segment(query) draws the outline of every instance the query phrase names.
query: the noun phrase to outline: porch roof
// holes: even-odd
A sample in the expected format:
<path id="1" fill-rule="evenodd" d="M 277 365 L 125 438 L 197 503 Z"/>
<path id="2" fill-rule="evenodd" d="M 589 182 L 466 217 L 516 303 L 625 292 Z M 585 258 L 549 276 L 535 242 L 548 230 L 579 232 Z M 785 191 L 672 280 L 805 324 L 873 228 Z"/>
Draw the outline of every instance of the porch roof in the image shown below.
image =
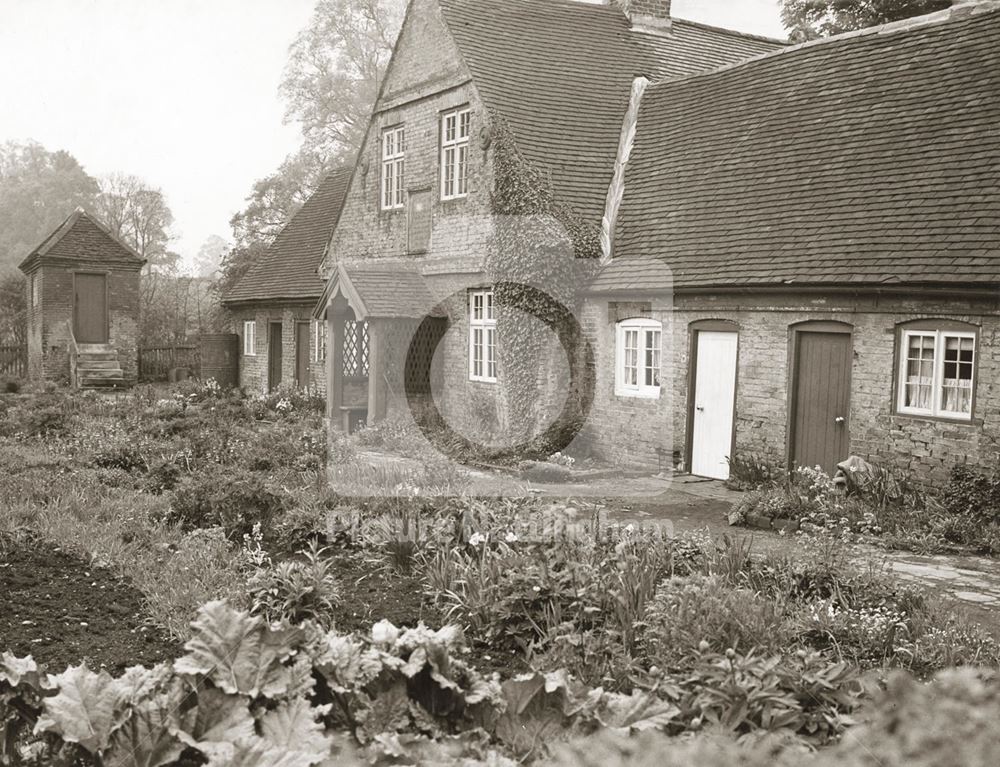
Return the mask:
<path id="1" fill-rule="evenodd" d="M 330 303 L 338 294 L 345 298 L 359 320 L 368 319 L 420 319 L 426 316 L 438 316 L 442 314 L 427 285 L 425 279 L 414 266 L 395 263 L 379 264 L 369 262 L 363 265 L 338 264 L 336 271 L 328 281 L 324 293 L 314 310 L 314 315 L 318 320 L 323 318 Z"/>

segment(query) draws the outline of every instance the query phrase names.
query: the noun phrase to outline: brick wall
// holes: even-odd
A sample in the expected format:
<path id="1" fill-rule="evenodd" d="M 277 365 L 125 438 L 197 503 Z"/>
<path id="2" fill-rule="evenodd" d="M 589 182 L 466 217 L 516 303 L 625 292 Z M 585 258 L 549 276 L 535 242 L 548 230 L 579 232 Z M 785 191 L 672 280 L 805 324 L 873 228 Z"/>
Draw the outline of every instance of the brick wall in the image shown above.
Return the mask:
<path id="1" fill-rule="evenodd" d="M 271 323 L 281 323 L 282 351 L 282 385 L 288 386 L 294 385 L 296 373 L 296 325 L 300 322 L 308 322 L 310 327 L 308 352 L 310 379 L 309 385 L 317 388 L 322 392 L 326 392 L 326 364 L 324 360 L 316 361 L 314 355 L 316 326 L 312 319 L 313 302 L 295 306 L 260 304 L 249 307 L 241 307 L 230 311 L 232 333 L 239 335 L 239 385 L 249 393 L 264 393 L 268 391 L 269 352 Z M 244 321 L 253 320 L 256 324 L 256 355 L 243 355 Z"/>
<path id="2" fill-rule="evenodd" d="M 67 384 L 69 375 L 69 330 L 73 322 L 74 304 L 74 275 L 76 271 L 103 272 L 107 274 L 108 286 L 109 343 L 117 349 L 125 380 L 133 384 L 138 378 L 138 324 L 140 308 L 140 275 L 138 271 L 116 269 L 113 264 L 87 263 L 86 268 L 43 263 L 35 273 L 38 280 L 39 306 L 32 307 L 31 280 L 29 275 L 26 286 L 29 308 L 28 328 L 29 344 L 29 372 L 32 380 L 45 379 Z"/>
<path id="3" fill-rule="evenodd" d="M 586 438 L 596 451 L 612 461 L 650 468 L 657 465 L 656 448 L 685 455 L 686 448 L 691 326 L 696 320 L 730 320 L 740 328 L 735 432 L 737 452 L 765 453 L 778 462 L 787 460 L 790 326 L 805 321 L 836 321 L 851 324 L 854 355 L 851 384 L 850 433 L 851 453 L 911 470 L 930 482 L 944 481 L 950 466 L 965 461 L 988 468 L 996 465 L 1000 435 L 1000 314 L 996 300 L 893 298 L 754 298 L 717 296 L 678 298 L 676 306 L 658 310 L 654 301 L 652 316 L 663 321 L 663 386 L 660 399 L 646 400 L 619 397 L 614 394 L 615 315 L 606 300 L 588 300 L 583 311 L 584 325 L 595 346 L 597 391 Z M 979 327 L 976 416 L 973 422 L 944 421 L 896 414 L 893 407 L 898 323 L 930 318 L 967 322 Z"/>

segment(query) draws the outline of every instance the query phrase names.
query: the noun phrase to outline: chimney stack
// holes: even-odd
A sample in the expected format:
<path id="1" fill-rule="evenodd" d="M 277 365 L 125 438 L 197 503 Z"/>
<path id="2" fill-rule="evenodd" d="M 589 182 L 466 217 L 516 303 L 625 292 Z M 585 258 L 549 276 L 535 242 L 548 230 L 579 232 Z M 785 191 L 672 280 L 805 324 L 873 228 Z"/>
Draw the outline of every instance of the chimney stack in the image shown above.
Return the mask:
<path id="1" fill-rule="evenodd" d="M 669 30 L 671 26 L 671 0 L 608 0 L 610 4 L 617 6 L 628 16 L 633 26 L 665 30 Z"/>

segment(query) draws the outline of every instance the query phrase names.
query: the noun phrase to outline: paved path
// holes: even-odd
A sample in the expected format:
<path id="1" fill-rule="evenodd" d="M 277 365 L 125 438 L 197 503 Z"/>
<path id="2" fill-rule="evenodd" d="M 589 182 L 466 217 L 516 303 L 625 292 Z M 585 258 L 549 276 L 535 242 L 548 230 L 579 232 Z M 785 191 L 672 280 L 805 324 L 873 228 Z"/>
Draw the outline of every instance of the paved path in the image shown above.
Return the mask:
<path id="1" fill-rule="evenodd" d="M 603 480 L 587 485 L 585 493 L 574 492 L 574 486 L 558 485 L 532 485 L 542 496 L 586 496 L 605 498 L 613 519 L 641 524 L 668 524 L 677 532 L 706 530 L 714 537 L 728 535 L 739 538 L 753 537 L 755 550 L 795 556 L 796 550 L 795 537 L 764 531 L 730 527 L 726 521 L 726 514 L 741 494 L 727 489 L 722 483 L 690 477 L 659 478 L 650 477 L 630 480 Z M 889 570 L 902 580 L 924 585 L 966 604 L 990 611 L 993 622 L 1000 620 L 1000 561 L 982 557 L 950 555 L 929 556 L 900 552 L 890 552 L 868 546 L 858 546 L 858 561 L 884 560 Z M 628 486 L 629 493 L 616 492 L 622 486 Z"/>

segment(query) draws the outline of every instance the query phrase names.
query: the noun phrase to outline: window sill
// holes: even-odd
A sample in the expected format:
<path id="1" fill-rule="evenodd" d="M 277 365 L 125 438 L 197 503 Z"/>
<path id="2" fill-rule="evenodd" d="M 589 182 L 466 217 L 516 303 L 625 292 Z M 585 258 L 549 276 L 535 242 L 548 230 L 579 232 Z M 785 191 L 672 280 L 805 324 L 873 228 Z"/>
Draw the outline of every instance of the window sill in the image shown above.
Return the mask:
<path id="1" fill-rule="evenodd" d="M 981 427 L 985 424 L 983 419 L 974 417 L 970 419 L 959 418 L 896 411 L 892 413 L 892 418 L 902 419 L 910 421 L 923 421 L 956 426 L 968 426 Z"/>
<path id="2" fill-rule="evenodd" d="M 439 201 L 443 204 L 455 203 L 464 201 L 468 199 L 469 195 L 466 194 L 458 196 L 448 197 L 441 196 Z"/>
<path id="3" fill-rule="evenodd" d="M 472 383 L 484 384 L 489 385 L 495 385 L 498 383 L 498 379 L 494 378 L 490 379 L 491 378 L 473 377 L 470 376 L 469 381 Z"/>
<path id="4" fill-rule="evenodd" d="M 637 399 L 654 400 L 661 398 L 661 388 L 649 389 L 640 389 L 636 390 L 617 388 L 616 386 L 615 393 L 616 397 L 632 399 Z"/>

